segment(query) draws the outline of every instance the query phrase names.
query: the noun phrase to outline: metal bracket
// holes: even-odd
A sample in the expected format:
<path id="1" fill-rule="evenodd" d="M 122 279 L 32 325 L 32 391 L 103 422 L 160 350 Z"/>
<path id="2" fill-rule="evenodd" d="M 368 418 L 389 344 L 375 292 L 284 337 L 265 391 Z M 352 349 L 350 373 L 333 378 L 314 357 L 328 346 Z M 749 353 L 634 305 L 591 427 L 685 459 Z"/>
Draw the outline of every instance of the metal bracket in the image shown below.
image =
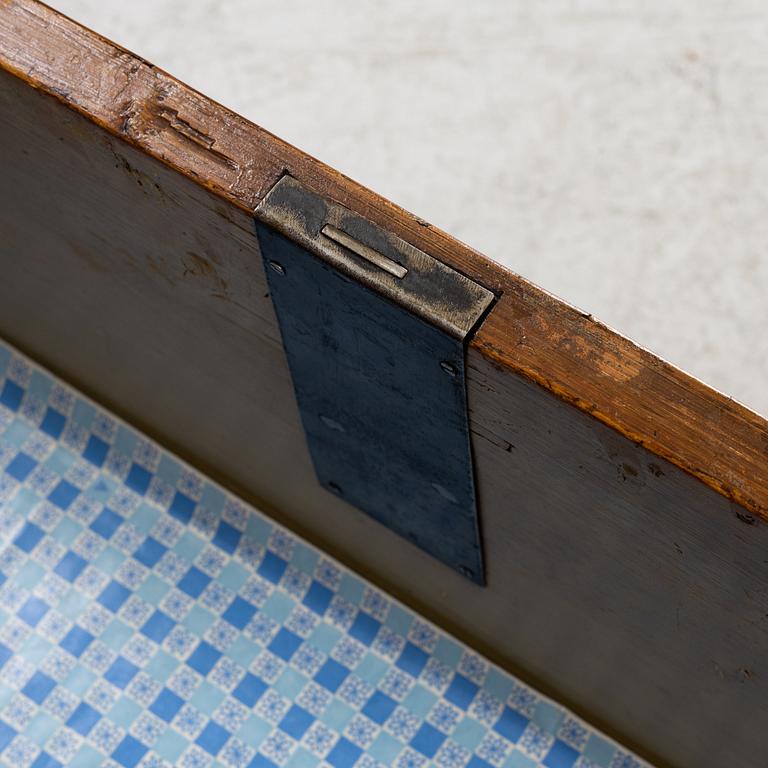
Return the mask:
<path id="1" fill-rule="evenodd" d="M 256 209 L 256 229 L 309 450 L 320 484 L 477 583 L 485 583 L 472 465 L 465 385 L 465 343 L 495 298 L 492 293 L 439 261 L 346 208 L 308 191 L 290 176 L 282 176 Z"/>

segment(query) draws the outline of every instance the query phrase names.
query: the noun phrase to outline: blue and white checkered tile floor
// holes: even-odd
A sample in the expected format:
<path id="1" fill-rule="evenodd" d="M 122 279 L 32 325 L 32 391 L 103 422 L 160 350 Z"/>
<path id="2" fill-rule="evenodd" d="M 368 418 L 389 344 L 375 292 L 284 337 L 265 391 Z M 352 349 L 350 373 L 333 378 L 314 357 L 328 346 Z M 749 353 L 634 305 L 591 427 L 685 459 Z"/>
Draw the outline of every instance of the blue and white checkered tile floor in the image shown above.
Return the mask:
<path id="1" fill-rule="evenodd" d="M 639 768 L 646 765 L 561 708 L 497 668 L 194 471 L 0 342 L 0 764 L 14 768 L 154 767 L 301 768 L 315 766 L 370 768 L 377 766 L 466 768 Z"/>

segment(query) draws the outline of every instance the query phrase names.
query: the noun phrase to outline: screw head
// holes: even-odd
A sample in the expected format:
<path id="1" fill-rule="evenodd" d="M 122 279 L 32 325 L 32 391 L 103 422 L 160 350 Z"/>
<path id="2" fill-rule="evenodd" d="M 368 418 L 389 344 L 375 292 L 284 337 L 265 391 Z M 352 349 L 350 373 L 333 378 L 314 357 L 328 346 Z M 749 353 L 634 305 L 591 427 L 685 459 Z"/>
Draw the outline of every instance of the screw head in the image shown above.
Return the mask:
<path id="1" fill-rule="evenodd" d="M 439 366 L 447 373 L 452 376 L 456 376 L 458 372 L 456 366 L 451 363 L 447 361 L 442 361 Z"/>
<path id="2" fill-rule="evenodd" d="M 283 266 L 279 262 L 275 261 L 270 261 L 269 266 L 277 273 L 281 275 L 285 275 L 285 270 Z"/>

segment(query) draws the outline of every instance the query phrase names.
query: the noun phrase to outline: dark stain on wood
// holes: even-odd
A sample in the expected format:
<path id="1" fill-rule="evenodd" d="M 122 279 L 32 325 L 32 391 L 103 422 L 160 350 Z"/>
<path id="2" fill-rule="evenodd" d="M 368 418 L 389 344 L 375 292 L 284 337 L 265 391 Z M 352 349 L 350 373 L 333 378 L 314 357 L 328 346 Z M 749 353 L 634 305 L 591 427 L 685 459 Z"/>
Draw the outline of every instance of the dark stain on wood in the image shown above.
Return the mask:
<path id="1" fill-rule="evenodd" d="M 183 269 L 183 276 L 191 275 L 192 276 L 209 276 L 215 274 L 215 270 L 208 260 L 191 251 L 187 251 L 184 257 L 182 257 Z"/>

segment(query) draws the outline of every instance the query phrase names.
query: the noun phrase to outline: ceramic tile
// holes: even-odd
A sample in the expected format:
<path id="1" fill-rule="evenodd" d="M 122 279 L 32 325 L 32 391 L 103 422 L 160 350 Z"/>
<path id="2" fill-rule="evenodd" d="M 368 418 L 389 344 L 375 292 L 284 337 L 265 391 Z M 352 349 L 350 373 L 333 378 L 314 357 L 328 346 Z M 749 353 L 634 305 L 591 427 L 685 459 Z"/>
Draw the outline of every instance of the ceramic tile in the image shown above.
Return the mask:
<path id="1" fill-rule="evenodd" d="M 639 768 L 646 765 L 559 706 L 499 669 L 189 467 L 0 342 L 0 764 L 17 768 L 55 768 L 59 766 L 276 768 L 350 767 L 533 768 Z"/>

